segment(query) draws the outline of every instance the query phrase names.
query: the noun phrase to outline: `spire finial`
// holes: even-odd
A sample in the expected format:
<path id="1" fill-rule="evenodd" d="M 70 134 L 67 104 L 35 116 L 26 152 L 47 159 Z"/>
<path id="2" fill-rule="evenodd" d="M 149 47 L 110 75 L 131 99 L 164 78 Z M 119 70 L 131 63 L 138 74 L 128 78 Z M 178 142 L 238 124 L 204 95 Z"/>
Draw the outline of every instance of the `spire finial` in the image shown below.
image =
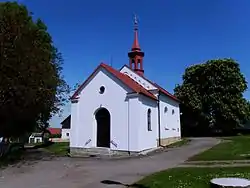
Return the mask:
<path id="1" fill-rule="evenodd" d="M 138 18 L 136 14 L 134 14 L 134 21 L 133 19 L 134 23 L 134 40 L 132 48 L 132 51 L 137 50 L 141 51 L 140 50 L 140 46 L 138 40 Z"/>
<path id="2" fill-rule="evenodd" d="M 138 29 L 138 18 L 136 14 L 134 14 L 134 28 L 137 29 Z"/>

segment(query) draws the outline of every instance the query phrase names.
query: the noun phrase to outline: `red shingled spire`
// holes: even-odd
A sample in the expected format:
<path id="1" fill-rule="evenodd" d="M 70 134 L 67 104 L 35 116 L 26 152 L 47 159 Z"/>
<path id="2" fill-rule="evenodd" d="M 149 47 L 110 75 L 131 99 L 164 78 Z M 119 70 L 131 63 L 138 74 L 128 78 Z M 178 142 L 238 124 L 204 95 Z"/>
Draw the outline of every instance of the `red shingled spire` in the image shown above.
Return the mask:
<path id="1" fill-rule="evenodd" d="M 144 52 L 142 52 L 139 44 L 138 37 L 138 21 L 136 15 L 134 18 L 134 40 L 133 45 L 131 50 L 128 54 L 130 60 L 129 61 L 129 67 L 136 72 L 141 75 L 145 74 L 144 73 L 143 66 L 143 62 Z"/>
<path id="2" fill-rule="evenodd" d="M 135 25 L 134 32 L 134 40 L 132 48 L 132 51 L 136 51 L 136 50 L 140 51 L 141 50 L 140 47 L 138 39 L 138 27 L 139 26 Z"/>

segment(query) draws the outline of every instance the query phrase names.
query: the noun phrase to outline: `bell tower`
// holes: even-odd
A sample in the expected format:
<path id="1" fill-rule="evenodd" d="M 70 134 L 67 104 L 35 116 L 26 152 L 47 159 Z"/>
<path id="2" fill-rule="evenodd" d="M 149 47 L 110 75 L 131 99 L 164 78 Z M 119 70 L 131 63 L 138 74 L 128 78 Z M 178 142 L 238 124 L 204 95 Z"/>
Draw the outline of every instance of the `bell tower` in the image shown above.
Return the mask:
<path id="1" fill-rule="evenodd" d="M 144 52 L 142 52 L 139 44 L 138 37 L 138 20 L 136 14 L 134 17 L 134 40 L 131 51 L 128 53 L 129 61 L 129 67 L 140 75 L 142 76 L 144 75 L 143 62 Z"/>

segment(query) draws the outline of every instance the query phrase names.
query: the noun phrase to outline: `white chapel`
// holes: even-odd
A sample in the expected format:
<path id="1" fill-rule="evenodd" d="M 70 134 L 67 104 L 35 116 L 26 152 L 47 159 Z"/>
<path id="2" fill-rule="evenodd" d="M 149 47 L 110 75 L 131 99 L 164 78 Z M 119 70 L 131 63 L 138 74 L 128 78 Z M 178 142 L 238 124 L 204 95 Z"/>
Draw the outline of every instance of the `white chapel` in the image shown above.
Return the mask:
<path id="1" fill-rule="evenodd" d="M 158 147 L 167 145 L 180 140 L 181 136 L 180 119 L 179 100 L 173 95 L 155 83 L 145 77 L 143 65 L 144 61 L 144 53 L 141 49 L 138 40 L 138 29 L 137 22 L 135 22 L 134 31 L 134 40 L 132 48 L 128 54 L 129 60 L 129 65 L 124 65 L 119 71 L 106 64 L 101 63 L 88 78 L 76 91 L 71 98 L 71 119 L 70 152 L 72 156 L 103 154 L 114 155 L 118 155 L 122 154 L 129 155 L 134 155 L 144 153 L 152 150 Z"/>

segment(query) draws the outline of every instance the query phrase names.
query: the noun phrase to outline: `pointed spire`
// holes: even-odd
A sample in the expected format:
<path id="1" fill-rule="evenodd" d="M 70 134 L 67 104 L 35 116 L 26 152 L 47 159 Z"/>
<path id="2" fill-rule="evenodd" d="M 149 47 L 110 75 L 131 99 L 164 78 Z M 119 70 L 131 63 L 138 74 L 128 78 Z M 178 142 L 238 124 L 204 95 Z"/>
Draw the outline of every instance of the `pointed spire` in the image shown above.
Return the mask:
<path id="1" fill-rule="evenodd" d="M 140 47 L 138 39 L 138 19 L 136 15 L 134 15 L 134 40 L 132 48 L 132 51 L 140 51 L 141 50 Z"/>
<path id="2" fill-rule="evenodd" d="M 139 74 L 143 76 L 144 72 L 143 66 L 143 62 L 144 52 L 142 52 L 138 41 L 138 21 L 136 15 L 134 17 L 134 40 L 133 45 L 131 50 L 128 54 L 129 60 L 129 67 L 133 70 Z"/>

